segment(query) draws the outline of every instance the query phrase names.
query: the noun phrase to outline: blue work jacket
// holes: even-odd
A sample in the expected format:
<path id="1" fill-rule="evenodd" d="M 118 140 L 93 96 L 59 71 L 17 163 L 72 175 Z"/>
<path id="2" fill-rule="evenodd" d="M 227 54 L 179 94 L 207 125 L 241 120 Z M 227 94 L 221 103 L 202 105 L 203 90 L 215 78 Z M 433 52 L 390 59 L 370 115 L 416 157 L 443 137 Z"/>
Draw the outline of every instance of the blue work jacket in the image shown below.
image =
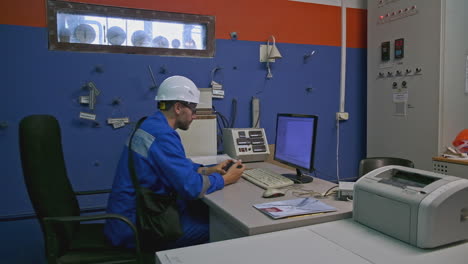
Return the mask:
<path id="1" fill-rule="evenodd" d="M 198 215 L 204 213 L 189 209 L 189 204 L 194 200 L 224 187 L 224 180 L 218 172 L 207 176 L 197 173 L 198 168 L 202 165 L 194 163 L 187 158 L 179 135 L 168 123 L 162 112 L 158 111 L 146 119 L 135 133 L 132 142 L 132 150 L 134 154 L 134 163 L 140 186 L 149 188 L 156 193 L 161 194 L 177 193 L 179 198 L 177 202 L 184 235 L 180 240 L 180 245 L 189 245 L 191 240 L 197 241 L 197 236 L 202 236 L 201 232 L 207 232 L 208 220 Z M 131 178 L 128 166 L 128 141 L 121 155 L 115 176 L 112 191 L 109 197 L 107 211 L 111 213 L 119 214 L 128 217 L 134 224 L 136 221 L 136 210 L 135 191 Z M 107 237 L 114 246 L 121 246 L 131 248 L 135 247 L 134 234 L 130 227 L 122 221 L 110 218 L 106 223 L 104 230 Z"/>

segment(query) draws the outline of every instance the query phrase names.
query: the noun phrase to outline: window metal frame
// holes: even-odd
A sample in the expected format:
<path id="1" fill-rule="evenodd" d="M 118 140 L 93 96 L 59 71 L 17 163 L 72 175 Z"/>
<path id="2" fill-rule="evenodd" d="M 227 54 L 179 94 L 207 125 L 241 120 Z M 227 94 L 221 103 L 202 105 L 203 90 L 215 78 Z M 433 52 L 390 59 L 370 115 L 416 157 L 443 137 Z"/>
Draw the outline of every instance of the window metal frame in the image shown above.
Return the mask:
<path id="1" fill-rule="evenodd" d="M 118 53 L 156 55 L 169 56 L 198 57 L 214 57 L 215 49 L 215 16 L 202 15 L 156 11 L 151 10 L 109 6 L 52 0 L 48 0 L 47 5 L 47 17 L 49 36 L 49 50 L 55 50 L 70 51 L 93 52 Z M 143 47 L 112 45 L 102 45 L 78 43 L 59 42 L 58 39 L 57 11 L 80 15 L 103 16 L 108 16 L 125 18 L 155 20 L 163 20 L 177 22 L 202 24 L 206 25 L 206 50 L 179 49 L 148 47 Z"/>

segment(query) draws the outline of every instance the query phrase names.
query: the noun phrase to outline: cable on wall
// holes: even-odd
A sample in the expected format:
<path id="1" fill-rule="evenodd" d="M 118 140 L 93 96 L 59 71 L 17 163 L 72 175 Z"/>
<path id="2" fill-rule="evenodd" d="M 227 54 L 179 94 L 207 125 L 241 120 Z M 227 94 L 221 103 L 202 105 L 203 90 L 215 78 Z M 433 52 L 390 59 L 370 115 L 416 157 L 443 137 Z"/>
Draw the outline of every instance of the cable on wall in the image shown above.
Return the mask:
<path id="1" fill-rule="evenodd" d="M 346 81 L 346 37 L 347 39 L 346 32 L 346 25 L 347 27 L 346 18 L 346 7 L 345 0 L 341 0 L 341 60 L 340 83 L 340 100 L 339 111 L 336 117 L 337 138 L 336 151 L 336 165 L 337 181 L 340 181 L 339 167 L 339 163 L 340 157 L 339 159 L 340 139 L 340 128 L 339 124 L 340 120 L 347 120 L 349 114 L 345 112 L 345 103 Z"/>
<path id="2" fill-rule="evenodd" d="M 339 168 L 339 158 L 340 140 L 340 124 L 338 118 L 336 121 L 337 134 L 336 132 L 337 137 L 336 152 L 336 169 L 337 181 L 339 184 L 340 179 Z"/>
<path id="3" fill-rule="evenodd" d="M 347 19 L 346 14 L 346 9 L 345 0 L 342 0 L 341 11 L 341 23 L 342 21 L 341 30 L 342 35 L 341 38 L 341 68 L 340 89 L 340 112 L 345 112 L 345 100 L 346 84 L 345 86 L 346 78 L 346 56 L 347 58 L 346 49 L 346 39 L 347 41 L 346 29 L 347 25 L 346 20 Z"/>
<path id="4" fill-rule="evenodd" d="M 234 126 L 235 128 L 235 124 L 237 113 L 237 99 L 235 98 L 232 99 L 231 112 L 231 121 L 229 127 L 233 128 Z"/>

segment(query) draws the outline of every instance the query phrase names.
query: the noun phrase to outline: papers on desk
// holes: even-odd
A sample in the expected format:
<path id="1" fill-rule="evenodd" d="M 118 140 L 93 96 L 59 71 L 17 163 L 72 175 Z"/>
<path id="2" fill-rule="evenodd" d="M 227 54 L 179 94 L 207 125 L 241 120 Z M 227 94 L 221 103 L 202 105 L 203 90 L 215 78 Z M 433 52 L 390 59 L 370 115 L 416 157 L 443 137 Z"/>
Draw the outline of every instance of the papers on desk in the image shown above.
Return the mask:
<path id="1" fill-rule="evenodd" d="M 308 197 L 310 198 L 302 198 L 282 201 L 278 201 L 252 205 L 257 209 L 274 219 L 278 219 L 292 216 L 296 216 L 309 214 L 330 212 L 337 211 L 337 209 L 322 202 L 316 199 Z"/>
<path id="2" fill-rule="evenodd" d="M 458 155 L 446 154 L 442 154 L 442 157 L 450 159 L 459 160 L 468 160 L 468 157 Z"/>
<path id="3" fill-rule="evenodd" d="M 202 156 L 191 156 L 189 157 L 193 162 L 205 165 L 205 166 L 210 165 L 218 164 L 225 160 L 232 159 L 231 157 L 226 154 L 221 154 L 223 155 Z"/>

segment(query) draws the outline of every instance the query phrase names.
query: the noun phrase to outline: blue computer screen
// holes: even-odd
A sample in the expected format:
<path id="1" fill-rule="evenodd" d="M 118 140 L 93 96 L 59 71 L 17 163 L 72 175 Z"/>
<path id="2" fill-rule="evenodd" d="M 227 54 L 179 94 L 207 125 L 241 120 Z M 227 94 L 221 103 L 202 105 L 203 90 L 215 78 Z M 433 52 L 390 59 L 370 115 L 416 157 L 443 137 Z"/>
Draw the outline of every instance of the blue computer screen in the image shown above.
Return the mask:
<path id="1" fill-rule="evenodd" d="M 313 164 L 315 144 L 317 119 L 317 116 L 311 115 L 279 114 L 278 113 L 275 147 L 275 152 L 274 159 L 292 166 L 298 168 L 309 170 L 313 170 Z"/>

